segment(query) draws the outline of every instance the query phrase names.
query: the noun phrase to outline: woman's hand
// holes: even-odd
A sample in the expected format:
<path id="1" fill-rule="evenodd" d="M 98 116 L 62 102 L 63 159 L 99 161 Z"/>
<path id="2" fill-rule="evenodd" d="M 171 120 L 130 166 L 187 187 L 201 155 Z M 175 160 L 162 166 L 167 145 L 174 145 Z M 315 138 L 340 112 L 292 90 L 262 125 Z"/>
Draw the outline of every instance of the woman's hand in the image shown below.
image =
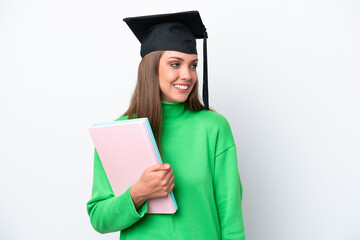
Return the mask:
<path id="1" fill-rule="evenodd" d="M 158 163 L 146 169 L 142 174 L 139 179 L 130 189 L 130 194 L 136 208 L 137 209 L 141 207 L 145 201 L 154 198 L 158 198 L 167 196 L 171 192 L 175 185 L 173 184 L 174 178 L 173 171 L 169 164 L 162 164 Z"/>

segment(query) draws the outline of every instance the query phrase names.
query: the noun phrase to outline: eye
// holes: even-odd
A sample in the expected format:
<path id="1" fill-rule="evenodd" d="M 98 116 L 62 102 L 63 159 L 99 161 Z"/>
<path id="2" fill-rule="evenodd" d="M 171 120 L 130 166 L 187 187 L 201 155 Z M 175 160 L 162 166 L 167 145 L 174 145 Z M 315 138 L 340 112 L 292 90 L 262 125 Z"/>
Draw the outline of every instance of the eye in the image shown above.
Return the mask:
<path id="1" fill-rule="evenodd" d="M 173 62 L 169 64 L 171 65 L 169 66 L 174 67 L 178 67 L 181 65 L 177 62 Z"/>
<path id="2" fill-rule="evenodd" d="M 192 69 L 196 69 L 197 68 L 197 64 L 192 64 L 191 67 Z"/>

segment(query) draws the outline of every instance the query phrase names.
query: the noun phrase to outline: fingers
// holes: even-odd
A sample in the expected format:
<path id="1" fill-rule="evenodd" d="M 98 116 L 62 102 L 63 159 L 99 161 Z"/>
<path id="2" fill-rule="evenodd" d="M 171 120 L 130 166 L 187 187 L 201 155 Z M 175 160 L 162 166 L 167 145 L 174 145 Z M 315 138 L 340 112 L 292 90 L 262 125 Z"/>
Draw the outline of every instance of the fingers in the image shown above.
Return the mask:
<path id="1" fill-rule="evenodd" d="M 164 198 L 166 196 L 174 189 L 175 185 L 172 181 L 171 183 L 168 188 L 168 190 L 167 188 L 164 194 Z"/>
<path id="2" fill-rule="evenodd" d="M 167 170 L 165 169 L 171 169 L 171 165 L 166 163 L 164 164 L 163 165 L 163 169 Z"/>
<path id="3" fill-rule="evenodd" d="M 166 164 L 157 163 L 147 168 L 142 174 L 137 182 L 132 186 L 130 190 L 130 194 L 134 202 L 134 204 L 138 204 L 153 198 L 166 197 L 173 189 L 175 185 L 173 182 L 174 178 L 173 171 L 170 164 L 164 163 Z M 139 198 L 141 201 L 140 203 Z"/>
<path id="4" fill-rule="evenodd" d="M 158 163 L 151 166 L 144 172 L 143 177 L 143 185 L 147 192 L 147 199 L 155 198 L 159 197 L 163 197 L 167 196 L 174 187 L 175 186 L 173 182 L 174 180 L 173 170 L 171 168 L 170 164 L 164 163 L 166 164 L 162 164 Z"/>
<path id="5" fill-rule="evenodd" d="M 165 185 L 170 186 L 171 186 L 171 183 L 172 185 L 174 178 L 173 171 L 171 168 L 167 173 L 164 178 Z"/>
<path id="6" fill-rule="evenodd" d="M 173 171 L 171 168 L 167 170 L 157 171 L 156 173 L 158 181 L 158 192 L 160 197 L 164 197 L 167 196 L 174 187 L 173 185 L 174 178 Z"/>
<path id="7" fill-rule="evenodd" d="M 165 163 L 165 164 L 158 163 L 154 165 L 149 167 L 148 170 L 152 172 L 154 171 L 158 171 L 165 170 L 165 171 L 171 169 L 171 168 L 170 164 Z"/>
<path id="8" fill-rule="evenodd" d="M 149 167 L 148 169 L 150 172 L 157 171 L 161 170 L 163 164 L 159 163 L 158 163 L 156 164 L 155 164 Z"/>
<path id="9" fill-rule="evenodd" d="M 172 169 L 167 172 L 169 173 L 167 173 L 162 181 L 162 188 L 164 192 L 165 197 L 174 187 L 174 182 L 173 184 L 174 178 L 175 178 L 173 174 L 173 170 Z"/>
<path id="10" fill-rule="evenodd" d="M 159 180 L 163 186 L 167 185 L 168 184 L 170 179 L 173 175 L 173 171 L 171 168 L 168 170 L 158 171 L 157 174 Z"/>
<path id="11" fill-rule="evenodd" d="M 175 185 L 173 182 L 168 191 L 168 194 L 174 189 Z"/>

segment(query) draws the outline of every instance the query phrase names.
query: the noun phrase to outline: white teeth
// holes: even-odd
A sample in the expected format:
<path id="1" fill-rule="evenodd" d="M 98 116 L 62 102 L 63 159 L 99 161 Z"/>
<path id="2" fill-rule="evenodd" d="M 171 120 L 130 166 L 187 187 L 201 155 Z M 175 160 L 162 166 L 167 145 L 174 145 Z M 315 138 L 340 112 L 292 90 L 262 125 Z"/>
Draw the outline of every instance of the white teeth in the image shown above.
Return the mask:
<path id="1" fill-rule="evenodd" d="M 189 88 L 189 86 L 187 85 L 173 85 L 177 88 L 182 89 L 184 90 Z"/>

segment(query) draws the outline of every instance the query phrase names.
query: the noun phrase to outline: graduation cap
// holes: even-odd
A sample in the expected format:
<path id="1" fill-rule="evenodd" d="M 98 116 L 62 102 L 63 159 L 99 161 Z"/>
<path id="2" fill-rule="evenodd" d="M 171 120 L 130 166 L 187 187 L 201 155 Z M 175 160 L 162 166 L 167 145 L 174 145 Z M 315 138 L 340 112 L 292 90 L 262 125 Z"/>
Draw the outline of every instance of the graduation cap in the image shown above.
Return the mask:
<path id="1" fill-rule="evenodd" d="M 141 44 L 141 49 L 140 53 L 142 57 L 151 52 L 156 51 L 164 51 L 168 50 L 173 51 L 177 51 L 190 54 L 197 54 L 196 45 L 196 39 L 204 39 L 203 50 L 204 61 L 203 74 L 203 101 L 206 109 L 209 109 L 208 96 L 208 85 L 207 62 L 207 42 L 206 44 L 207 34 L 206 29 L 202 21 L 198 11 L 188 11 L 186 12 L 172 13 L 168 14 L 152 15 L 136 17 L 131 17 L 123 19 L 127 24 L 140 42 Z"/>

